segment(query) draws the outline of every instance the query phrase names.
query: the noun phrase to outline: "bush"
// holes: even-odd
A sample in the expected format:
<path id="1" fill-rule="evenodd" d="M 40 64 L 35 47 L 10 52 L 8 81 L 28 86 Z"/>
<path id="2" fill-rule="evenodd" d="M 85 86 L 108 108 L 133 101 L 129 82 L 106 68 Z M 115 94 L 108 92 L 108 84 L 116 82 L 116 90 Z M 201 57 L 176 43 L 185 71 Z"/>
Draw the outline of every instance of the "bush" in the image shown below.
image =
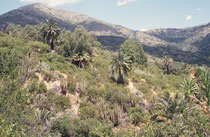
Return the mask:
<path id="1" fill-rule="evenodd" d="M 48 82 L 51 81 L 55 81 L 56 79 L 56 78 L 53 73 L 49 72 L 44 72 L 44 80 Z"/>
<path id="2" fill-rule="evenodd" d="M 98 116 L 98 112 L 99 113 L 96 109 L 95 107 L 94 109 L 94 106 L 90 104 L 86 104 L 86 105 L 81 107 L 80 110 L 80 117 L 81 119 L 96 118 L 97 120 Z"/>
<path id="3" fill-rule="evenodd" d="M 127 109 L 129 105 L 129 100 L 128 96 L 129 98 L 128 92 L 125 88 L 117 87 L 110 87 L 112 86 L 106 88 L 107 92 L 105 93 L 106 95 L 105 94 L 105 99 L 109 101 L 110 103 L 114 104 L 116 103 L 120 105 L 121 106 L 123 106 L 123 109 Z"/>
<path id="4" fill-rule="evenodd" d="M 126 54 L 131 57 L 132 62 L 135 62 L 142 65 L 145 65 L 147 61 L 147 57 L 146 54 L 145 54 L 141 44 L 137 41 L 131 40 L 126 40 L 121 46 L 120 51 L 121 51 L 125 54 Z"/>
<path id="5" fill-rule="evenodd" d="M 42 82 L 39 84 L 39 86 L 37 90 L 38 95 L 39 94 L 46 93 L 47 92 L 47 88 L 45 84 Z"/>
<path id="6" fill-rule="evenodd" d="M 76 128 L 73 122 L 73 120 L 68 117 L 65 117 L 61 119 L 57 119 L 52 125 L 51 129 L 52 131 L 50 132 L 54 132 L 58 131 L 62 136 L 63 137 L 78 136 L 78 135 L 75 128 Z"/>
<path id="7" fill-rule="evenodd" d="M 31 41 L 26 44 L 29 45 L 35 52 L 42 53 L 49 53 L 50 51 L 50 46 L 46 44 L 39 42 L 33 42 Z"/>
<path id="8" fill-rule="evenodd" d="M 71 108 L 71 105 L 69 100 L 66 96 L 60 95 L 62 96 L 56 96 L 54 102 L 55 100 L 55 104 L 58 111 L 61 111 L 66 109 L 67 108 Z"/>
<path id="9" fill-rule="evenodd" d="M 195 106 L 191 107 L 193 108 L 186 107 L 185 111 L 181 114 L 175 114 L 172 119 L 165 122 L 158 122 L 148 121 L 142 128 L 141 136 L 155 136 L 159 137 L 166 136 L 208 136 L 209 132 L 210 121 L 209 120 L 208 115 L 204 114 Z"/>
<path id="10" fill-rule="evenodd" d="M 38 85 L 37 82 L 33 81 L 32 82 L 29 87 L 29 92 L 32 93 L 37 90 L 35 89 L 38 89 Z"/>
<path id="11" fill-rule="evenodd" d="M 128 111 L 128 113 L 131 118 L 132 123 L 136 125 L 138 125 L 140 123 L 144 123 L 145 121 L 145 113 L 143 109 L 139 106 L 133 108 L 130 108 Z"/>
<path id="12" fill-rule="evenodd" d="M 0 46 L 0 77 L 3 76 L 14 76 L 16 72 L 17 73 L 18 69 L 18 65 L 19 66 L 21 65 L 19 64 L 21 60 L 22 55 L 21 51 L 17 51 L 16 49 L 2 48 Z"/>
<path id="13" fill-rule="evenodd" d="M 102 123 L 99 121 L 95 119 L 88 119 L 84 120 L 76 120 L 76 125 L 75 123 L 77 130 L 77 132 L 79 136 L 87 136 L 96 137 L 100 137 L 100 135 L 109 136 L 111 136 L 113 134 L 112 129 L 112 124 L 108 123 L 109 124 L 103 123 Z"/>
<path id="14" fill-rule="evenodd" d="M 74 136 L 82 136 L 89 137 L 87 136 L 94 137 L 100 137 L 109 136 L 109 137 L 113 136 L 112 127 L 113 127 L 112 124 L 108 123 L 102 123 L 95 119 L 91 119 L 81 120 L 77 119 L 73 120 L 72 119 L 68 117 L 64 117 L 64 118 L 56 120 L 53 124 L 51 130 L 52 128 L 52 132 L 54 132 L 59 131 L 63 137 Z"/>

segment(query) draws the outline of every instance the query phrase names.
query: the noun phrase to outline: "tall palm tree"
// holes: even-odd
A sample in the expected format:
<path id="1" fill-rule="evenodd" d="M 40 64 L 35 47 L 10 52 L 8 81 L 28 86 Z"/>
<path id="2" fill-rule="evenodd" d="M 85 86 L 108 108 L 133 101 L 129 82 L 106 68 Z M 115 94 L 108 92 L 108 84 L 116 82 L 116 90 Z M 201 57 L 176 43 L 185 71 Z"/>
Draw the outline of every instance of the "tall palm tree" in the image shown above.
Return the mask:
<path id="1" fill-rule="evenodd" d="M 131 65 L 132 61 L 131 61 L 130 57 L 125 54 L 124 54 L 121 52 L 119 52 L 118 55 L 113 57 L 113 61 L 111 63 L 112 74 L 117 73 L 118 73 L 119 77 L 118 78 L 118 83 L 123 84 L 124 84 L 124 80 L 123 76 L 124 74 L 128 74 L 128 71 L 132 70 L 131 69 Z"/>
<path id="2" fill-rule="evenodd" d="M 51 48 L 51 50 L 54 50 L 54 41 L 59 35 L 61 31 L 61 30 L 58 24 L 52 19 L 48 19 L 48 21 L 47 19 L 44 26 L 41 30 L 41 32 L 44 39 L 50 44 Z"/>
<path id="3" fill-rule="evenodd" d="M 171 64 L 173 61 L 173 59 L 171 57 L 167 56 L 165 56 L 163 60 L 164 68 L 165 69 L 167 74 L 168 74 L 172 73 L 170 72 L 171 70 L 170 71 L 171 65 Z"/>

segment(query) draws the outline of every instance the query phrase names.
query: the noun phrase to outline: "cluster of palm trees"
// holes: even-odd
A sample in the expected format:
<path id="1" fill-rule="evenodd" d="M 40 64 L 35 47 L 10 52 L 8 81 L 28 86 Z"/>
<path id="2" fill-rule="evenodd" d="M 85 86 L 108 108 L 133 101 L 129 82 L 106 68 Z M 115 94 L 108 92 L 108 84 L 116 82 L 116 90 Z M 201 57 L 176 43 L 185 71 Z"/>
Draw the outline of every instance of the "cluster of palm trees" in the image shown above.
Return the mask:
<path id="1" fill-rule="evenodd" d="M 118 77 L 117 82 L 121 84 L 123 84 L 125 83 L 124 76 L 125 74 L 126 76 L 131 69 L 132 60 L 130 56 L 128 56 L 125 52 L 119 51 L 118 55 L 117 55 L 113 57 L 113 61 L 111 63 L 112 74 L 117 73 L 118 73 Z M 61 29 L 57 23 L 52 19 L 47 19 L 44 26 L 41 30 L 42 35 L 45 41 L 46 42 L 50 45 L 51 49 L 51 51 L 54 51 L 55 46 L 54 45 L 54 41 L 57 39 L 61 32 Z M 82 68 L 87 65 L 87 63 L 91 60 L 89 56 L 86 54 L 82 55 L 78 54 L 76 54 L 73 56 L 72 63 L 81 68 Z M 164 65 L 164 69 L 167 74 L 170 74 L 171 72 L 171 64 L 173 61 L 170 57 L 166 56 L 163 60 Z"/>
<path id="2" fill-rule="evenodd" d="M 50 45 L 51 49 L 51 52 L 53 52 L 55 47 L 54 45 L 54 41 L 57 39 L 61 32 L 61 28 L 59 26 L 56 22 L 55 20 L 51 19 L 47 19 L 45 22 L 45 23 L 42 29 L 41 28 L 41 33 L 45 41 L 46 42 Z M 88 62 L 92 59 L 86 54 L 76 54 L 73 56 L 72 63 L 81 68 L 82 68 L 88 64 Z"/>

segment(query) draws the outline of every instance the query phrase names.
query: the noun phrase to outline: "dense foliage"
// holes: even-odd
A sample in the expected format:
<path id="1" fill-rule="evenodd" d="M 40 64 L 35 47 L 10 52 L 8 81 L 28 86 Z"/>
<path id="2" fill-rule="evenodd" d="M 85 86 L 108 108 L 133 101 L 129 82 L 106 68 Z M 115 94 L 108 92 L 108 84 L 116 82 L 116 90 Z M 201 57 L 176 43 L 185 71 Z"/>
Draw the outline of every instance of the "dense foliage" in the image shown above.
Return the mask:
<path id="1" fill-rule="evenodd" d="M 143 50 L 142 46 L 138 41 L 130 40 L 126 40 L 121 46 L 120 51 L 124 53 L 125 54 L 126 54 L 131 57 L 132 62 L 135 62 L 142 65 L 146 64 L 147 60 L 147 57 Z"/>
<path id="2" fill-rule="evenodd" d="M 41 34 L 44 23 L 37 26 L 32 26 L 26 25 L 23 29 L 19 26 L 8 26 L 4 32 L 0 32 L 0 136 L 50 136 L 75 137 L 79 136 L 102 137 L 106 137 L 169 136 L 209 136 L 209 92 L 210 77 L 209 74 L 209 68 L 205 67 L 200 68 L 195 65 L 193 70 L 191 66 L 187 64 L 185 68 L 181 63 L 166 61 L 162 62 L 155 58 L 148 59 L 139 43 L 128 39 L 121 47 L 120 53 L 112 53 L 101 48 L 102 46 L 94 37 L 92 34 L 79 25 L 73 33 L 67 30 L 61 30 L 60 34 L 54 42 L 55 46 L 55 52 L 51 52 L 50 46 L 44 43 L 45 41 Z M 181 67 L 180 72 L 175 75 L 170 70 L 172 63 L 174 67 Z M 165 69 L 158 68 L 154 62 L 164 63 Z M 118 78 L 113 77 L 113 72 L 117 73 Z"/>

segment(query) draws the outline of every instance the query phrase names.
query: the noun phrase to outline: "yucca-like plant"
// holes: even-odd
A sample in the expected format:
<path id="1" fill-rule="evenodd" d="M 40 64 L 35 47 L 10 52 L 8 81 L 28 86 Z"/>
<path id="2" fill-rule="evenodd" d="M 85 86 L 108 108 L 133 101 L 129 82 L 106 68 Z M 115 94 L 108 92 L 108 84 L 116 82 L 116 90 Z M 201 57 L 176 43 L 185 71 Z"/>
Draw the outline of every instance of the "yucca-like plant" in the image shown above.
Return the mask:
<path id="1" fill-rule="evenodd" d="M 196 84 L 196 80 L 190 77 L 186 77 L 188 78 L 185 78 L 182 84 L 180 84 L 180 85 L 184 92 L 185 97 L 189 102 L 190 96 L 195 94 L 198 88 L 197 88 Z"/>
<path id="2" fill-rule="evenodd" d="M 118 73 L 118 83 L 120 84 L 124 84 L 125 82 L 123 77 L 124 73 L 126 76 L 131 69 L 131 65 L 132 61 L 131 61 L 130 57 L 125 54 L 121 52 L 119 52 L 117 56 L 114 56 L 112 61 L 111 64 L 112 74 L 117 73 Z"/>
<path id="3" fill-rule="evenodd" d="M 131 94 L 130 93 L 129 104 L 130 102 L 130 107 L 135 107 L 136 105 L 135 95 Z"/>
<path id="4" fill-rule="evenodd" d="M 41 109 L 37 109 L 35 113 L 35 118 L 38 123 L 42 125 L 42 124 L 46 124 L 47 120 L 49 120 L 49 119 L 51 116 L 51 112 L 44 109 L 40 110 Z"/>
<path id="5" fill-rule="evenodd" d="M 181 113 L 182 113 L 186 105 L 186 103 L 183 99 L 178 96 L 178 94 L 177 94 L 173 97 L 170 96 L 170 93 L 167 93 L 165 94 L 159 99 L 157 105 L 156 103 L 156 108 L 160 110 L 162 110 L 160 111 L 164 113 L 162 115 L 166 117 L 171 119 L 172 118 L 174 114 Z"/>
<path id="6" fill-rule="evenodd" d="M 204 69 L 205 68 L 200 68 L 202 69 L 199 69 L 199 78 L 201 90 L 202 90 L 204 95 L 205 99 L 206 100 L 208 105 L 210 104 L 210 72 Z"/>
<path id="7" fill-rule="evenodd" d="M 163 59 L 164 69 L 166 72 L 166 74 L 170 74 L 171 72 L 171 64 L 173 63 L 173 59 L 171 57 L 167 56 L 166 55 Z"/>
<path id="8" fill-rule="evenodd" d="M 3 137 L 20 137 L 25 136 L 25 129 L 24 129 L 21 127 L 16 123 L 12 124 L 13 123 L 7 123 L 6 120 L 0 119 L 0 136 Z"/>
<path id="9" fill-rule="evenodd" d="M 119 125 L 121 121 L 121 119 L 122 109 L 120 107 L 116 107 L 112 110 L 110 110 L 110 119 L 114 125 L 115 127 Z"/>
<path id="10" fill-rule="evenodd" d="M 103 120 L 109 120 L 109 113 L 110 109 L 108 104 L 104 102 L 106 101 L 103 100 L 98 103 L 98 107 L 100 114 L 100 118 Z"/>

